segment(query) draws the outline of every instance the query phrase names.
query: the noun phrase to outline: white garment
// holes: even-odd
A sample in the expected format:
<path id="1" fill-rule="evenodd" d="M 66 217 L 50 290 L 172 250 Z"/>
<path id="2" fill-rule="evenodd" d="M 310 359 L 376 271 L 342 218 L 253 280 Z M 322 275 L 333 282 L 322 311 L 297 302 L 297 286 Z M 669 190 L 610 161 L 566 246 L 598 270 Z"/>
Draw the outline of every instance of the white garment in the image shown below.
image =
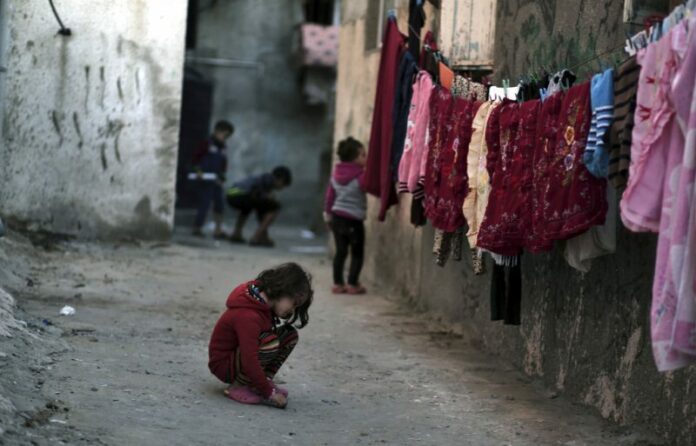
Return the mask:
<path id="1" fill-rule="evenodd" d="M 618 203 L 616 191 L 613 187 L 607 187 L 607 193 L 608 209 L 604 225 L 591 227 L 588 231 L 573 238 L 567 241 L 564 253 L 564 257 L 570 266 L 584 273 L 590 272 L 592 259 L 600 257 L 609 254 L 614 253 L 616 249 L 616 234 L 618 210 Z"/>

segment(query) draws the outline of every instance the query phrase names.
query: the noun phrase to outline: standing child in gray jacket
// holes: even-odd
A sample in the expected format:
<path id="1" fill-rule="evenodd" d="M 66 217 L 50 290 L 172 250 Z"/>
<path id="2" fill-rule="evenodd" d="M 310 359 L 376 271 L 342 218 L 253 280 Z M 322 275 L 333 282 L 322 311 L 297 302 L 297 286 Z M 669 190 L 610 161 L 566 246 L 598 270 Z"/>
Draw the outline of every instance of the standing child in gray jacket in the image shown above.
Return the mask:
<path id="1" fill-rule="evenodd" d="M 332 231 L 335 239 L 336 251 L 333 263 L 333 272 L 334 280 L 333 293 L 338 294 L 364 294 L 367 290 L 359 283 L 359 276 L 362 268 L 364 255 L 365 232 L 363 222 L 366 216 L 367 202 L 364 187 L 364 169 L 366 162 L 366 151 L 362 143 L 350 137 L 339 143 L 338 152 L 340 162 L 336 165 L 329 184 L 326 195 L 324 216 Z M 344 267 L 350 249 L 351 259 L 347 287 L 344 279 Z"/>

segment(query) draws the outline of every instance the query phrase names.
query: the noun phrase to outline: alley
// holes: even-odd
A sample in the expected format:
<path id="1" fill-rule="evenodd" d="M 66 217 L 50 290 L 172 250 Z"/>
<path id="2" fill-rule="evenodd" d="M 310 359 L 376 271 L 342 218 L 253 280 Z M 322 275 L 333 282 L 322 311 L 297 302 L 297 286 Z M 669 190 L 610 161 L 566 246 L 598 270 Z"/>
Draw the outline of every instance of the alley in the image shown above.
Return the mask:
<path id="1" fill-rule="evenodd" d="M 540 389 L 516 371 L 468 346 L 466 340 L 376 292 L 363 297 L 330 296 L 329 268 L 325 253 L 320 255 L 325 240 L 302 240 L 299 229 L 281 228 L 278 235 L 279 247 L 272 250 L 257 250 L 177 235 L 170 244 L 123 242 L 109 245 L 44 241 L 36 253 L 23 238 L 1 239 L 4 251 L 13 257 L 16 275 L 26 274 L 26 285 L 16 296 L 21 313 L 35 337 L 16 345 L 21 361 L 3 366 L 2 385 L 10 387 L 26 426 L 5 427 L 7 444 L 204 445 L 360 445 L 648 445 L 640 436 L 612 426 L 581 407 Z M 223 386 L 210 375 L 206 366 L 208 337 L 231 287 L 254 276 L 260 269 L 288 260 L 298 261 L 314 273 L 316 297 L 308 327 L 301 332 L 301 343 L 280 376 L 291 392 L 288 410 L 243 406 L 222 397 Z M 57 313 L 65 303 L 76 308 L 75 316 L 61 317 Z"/>

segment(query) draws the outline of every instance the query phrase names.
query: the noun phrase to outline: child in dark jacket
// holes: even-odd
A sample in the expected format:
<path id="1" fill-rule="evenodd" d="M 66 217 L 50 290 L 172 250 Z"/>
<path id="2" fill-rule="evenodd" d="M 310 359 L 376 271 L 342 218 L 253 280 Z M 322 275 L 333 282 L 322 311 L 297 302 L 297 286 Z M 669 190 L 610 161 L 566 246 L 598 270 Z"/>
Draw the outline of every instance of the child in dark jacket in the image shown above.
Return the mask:
<path id="1" fill-rule="evenodd" d="M 364 169 L 366 162 L 366 152 L 363 144 L 353 138 L 349 137 L 339 143 L 338 152 L 340 162 L 336 165 L 327 190 L 325 204 L 324 216 L 334 235 L 336 250 L 333 263 L 333 276 L 334 280 L 333 293 L 338 294 L 364 294 L 367 290 L 359 283 L 359 276 L 363 265 L 365 234 L 363 222 L 366 216 L 367 205 L 364 182 Z M 351 259 L 347 287 L 344 281 L 344 267 L 350 249 Z"/>
<path id="2" fill-rule="evenodd" d="M 291 353 L 298 341 L 298 332 L 292 325 L 299 321 L 298 329 L 308 324 L 308 311 L 313 299 L 311 276 L 294 262 L 261 272 L 255 280 L 239 285 L 229 296 L 226 303 L 227 308 L 218 321 L 213 331 L 209 345 L 209 368 L 213 375 L 230 386 L 224 392 L 230 398 L 243 404 L 256 404 L 265 403 L 282 409 L 287 405 L 288 391 L 274 384 L 273 378 Z M 279 325 L 281 319 L 285 324 Z"/>
<path id="3" fill-rule="evenodd" d="M 212 136 L 201 144 L 194 152 L 192 162 L 194 171 L 198 176 L 197 186 L 199 195 L 197 212 L 195 220 L 193 234 L 197 236 L 203 236 L 202 229 L 211 204 L 213 205 L 215 227 L 214 238 L 224 238 L 222 227 L 224 206 L 223 201 L 223 186 L 226 179 L 227 166 L 226 141 L 234 134 L 234 127 L 229 121 L 218 121 L 215 126 Z M 204 181 L 202 175 L 206 173 L 215 175 L 216 179 L 212 181 Z"/>

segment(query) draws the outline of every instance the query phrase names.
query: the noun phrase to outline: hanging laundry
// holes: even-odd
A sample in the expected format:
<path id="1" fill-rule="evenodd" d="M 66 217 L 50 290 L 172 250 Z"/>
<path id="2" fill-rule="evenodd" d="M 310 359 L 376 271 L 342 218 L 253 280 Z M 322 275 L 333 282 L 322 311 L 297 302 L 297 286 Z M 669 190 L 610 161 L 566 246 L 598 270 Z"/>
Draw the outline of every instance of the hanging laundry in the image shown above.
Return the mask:
<path id="1" fill-rule="evenodd" d="M 549 79 L 549 84 L 547 90 L 547 95 L 552 95 L 561 91 L 569 89 L 576 82 L 577 77 L 571 70 L 565 69 L 560 71 L 554 75 Z"/>
<path id="2" fill-rule="evenodd" d="M 453 95 L 459 97 L 466 99 L 478 101 L 487 101 L 487 90 L 484 85 L 470 80 L 460 75 L 456 75 L 454 79 L 453 85 L 451 90 Z"/>
<path id="3" fill-rule="evenodd" d="M 408 50 L 414 61 L 418 60 L 420 52 L 420 34 L 425 22 L 424 0 L 409 0 L 409 13 L 408 24 L 409 28 L 408 37 Z"/>
<path id="4" fill-rule="evenodd" d="M 532 168 L 539 110 L 541 105 L 540 100 L 533 100 L 521 104 L 510 102 L 502 104 L 499 120 L 500 130 L 500 150 L 495 162 L 489 201 L 484 217 L 479 229 L 477 243 L 482 249 L 505 256 L 515 256 L 520 254 L 525 246 L 532 226 L 532 187 L 533 175 Z"/>
<path id="5" fill-rule="evenodd" d="M 637 56 L 644 70 L 656 75 L 648 87 L 657 90 L 650 114 L 638 115 L 636 119 L 636 129 L 639 125 L 639 119 L 648 118 L 653 128 L 650 134 L 655 142 L 643 148 L 656 153 L 666 152 L 663 194 L 661 198 L 661 207 L 651 315 L 651 332 L 653 352 L 659 371 L 674 370 L 696 362 L 696 96 L 693 91 L 696 83 L 696 18 L 692 15 L 689 20 L 676 25 L 660 40 Z M 644 173 L 635 181 L 631 175 L 628 188 L 638 188 L 641 182 L 654 181 Z M 646 63 L 652 56 L 668 63 L 652 69 Z M 642 72 L 639 94 L 639 111 L 645 97 Z"/>
<path id="6" fill-rule="evenodd" d="M 630 159 L 632 135 L 636 105 L 636 100 L 640 70 L 636 57 L 632 56 L 621 64 L 615 73 L 614 82 L 614 100 L 615 106 L 613 123 L 611 129 L 611 147 L 609 158 L 608 177 L 614 187 L 618 189 L 623 188 L 627 185 Z"/>
<path id="7" fill-rule="evenodd" d="M 508 99 L 513 101 L 517 100 L 518 94 L 520 89 L 519 86 L 513 87 L 503 87 L 491 86 L 489 89 L 489 95 L 488 93 L 489 100 L 494 101 L 501 101 L 505 99 Z"/>
<path id="8" fill-rule="evenodd" d="M 439 63 L 439 82 L 441 86 L 449 90 L 452 88 L 455 76 L 453 71 L 444 63 L 441 60 Z"/>
<path id="9" fill-rule="evenodd" d="M 447 120 L 443 142 L 435 147 L 431 144 L 426 172 L 425 191 L 425 199 L 424 204 L 427 217 L 435 228 L 450 232 L 454 232 L 466 224 L 462 211 L 462 206 L 468 190 L 467 160 L 468 156 L 468 150 L 472 134 L 472 124 L 474 115 L 481 103 L 458 98 L 453 98 L 451 110 Z"/>
<path id="10" fill-rule="evenodd" d="M 384 221 L 388 208 L 398 202 L 391 172 L 391 153 L 393 132 L 392 109 L 394 104 L 395 84 L 400 55 L 404 49 L 404 43 L 405 37 L 398 30 L 395 18 L 390 17 L 387 22 L 383 40 L 373 116 L 365 176 L 367 192 L 380 198 L 379 220 Z"/>
<path id="11" fill-rule="evenodd" d="M 467 159 L 468 168 L 469 190 L 462 207 L 462 212 L 468 224 L 467 236 L 469 245 L 472 251 L 472 258 L 475 274 L 483 274 L 483 262 L 478 248 L 477 241 L 480 224 L 483 219 L 488 201 L 490 189 L 490 180 L 486 166 L 486 158 L 488 151 L 485 135 L 489 120 L 494 110 L 500 105 L 497 103 L 487 102 L 482 104 L 475 116 L 472 126 L 472 136 Z"/>
<path id="12" fill-rule="evenodd" d="M 621 218 L 625 226 L 635 232 L 658 232 L 661 218 L 661 211 L 670 142 L 672 137 L 668 128 L 671 122 L 672 113 L 669 109 L 666 85 L 674 78 L 678 65 L 677 54 L 673 49 L 673 40 L 686 39 L 685 22 L 675 28 L 664 38 L 639 51 L 637 61 L 641 65 L 635 122 L 632 135 L 631 158 L 628 182 L 621 203 Z"/>
<path id="13" fill-rule="evenodd" d="M 420 57 L 419 66 L 433 76 L 434 80 L 437 81 L 439 74 L 439 54 L 437 44 L 431 31 L 427 31 L 423 40 L 423 46 Z"/>
<path id="14" fill-rule="evenodd" d="M 394 125 L 391 152 L 391 171 L 396 179 L 398 179 L 398 170 L 400 161 L 403 153 L 409 120 L 410 110 L 413 106 L 412 102 L 413 90 L 413 83 L 418 72 L 418 68 L 414 58 L 410 52 L 404 52 L 399 67 L 396 87 L 394 104 L 392 112 L 392 120 Z"/>
<path id="15" fill-rule="evenodd" d="M 618 219 L 618 204 L 617 193 L 615 189 L 608 187 L 607 192 L 608 210 L 606 219 L 604 225 L 600 226 L 594 226 L 586 232 L 568 240 L 564 252 L 564 257 L 570 266 L 580 271 L 585 273 L 589 272 L 593 259 L 616 252 L 616 235 Z"/>
<path id="16" fill-rule="evenodd" d="M 416 197 L 422 198 L 422 179 L 425 175 L 425 160 L 427 156 L 427 138 L 430 121 L 430 102 L 434 86 L 430 75 L 425 71 L 419 71 L 413 87 L 413 92 L 408 121 L 404 150 L 399 166 L 399 192 L 411 192 Z"/>
<path id="17" fill-rule="evenodd" d="M 613 69 L 609 69 L 592 77 L 591 85 L 591 104 L 592 114 L 589 138 L 585 150 L 583 157 L 583 161 L 590 173 L 599 178 L 606 178 L 608 174 L 609 155 L 607 146 L 608 134 L 612 124 L 614 112 L 614 74 Z"/>
<path id="18" fill-rule="evenodd" d="M 491 298 L 490 302 L 491 316 L 492 321 L 503 320 L 505 325 L 521 325 L 521 266 L 518 258 L 515 266 L 508 267 L 495 264 L 491 278 Z"/>
<path id="19" fill-rule="evenodd" d="M 582 162 L 582 156 L 588 138 L 591 115 L 590 110 L 590 83 L 586 82 L 569 89 L 563 97 L 558 124 L 558 133 L 551 148 L 546 154 L 546 179 L 541 185 L 542 196 L 538 204 L 537 226 L 543 233 L 534 235 L 544 240 L 566 240 L 586 231 L 593 226 L 603 224 L 607 213 L 606 188 L 606 180 L 593 177 Z M 551 101 L 551 96 L 545 103 Z"/>
<path id="20" fill-rule="evenodd" d="M 552 162 L 557 140 L 561 126 L 561 113 L 566 92 L 558 92 L 546 98 L 541 106 L 537 126 L 537 138 L 532 166 L 533 175 L 532 190 L 532 229 L 529 234 L 526 246 L 530 252 L 535 253 L 550 251 L 553 247 L 554 240 L 546 238 L 545 194 L 550 186 L 550 166 Z"/>

